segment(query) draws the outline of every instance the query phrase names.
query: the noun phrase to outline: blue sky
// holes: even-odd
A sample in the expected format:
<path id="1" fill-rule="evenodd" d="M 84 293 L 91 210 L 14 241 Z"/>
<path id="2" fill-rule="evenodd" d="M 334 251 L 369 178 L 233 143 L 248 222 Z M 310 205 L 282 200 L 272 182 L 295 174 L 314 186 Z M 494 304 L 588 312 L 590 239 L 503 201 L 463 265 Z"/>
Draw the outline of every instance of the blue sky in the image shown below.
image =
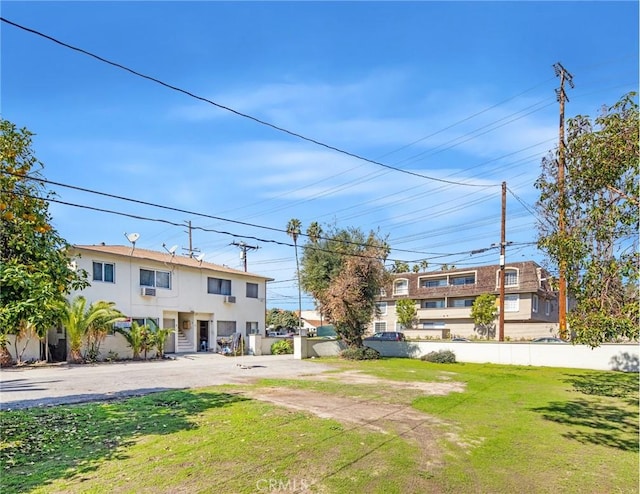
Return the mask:
<path id="1" fill-rule="evenodd" d="M 249 271 L 275 278 L 269 289 L 268 307 L 297 308 L 294 253 L 284 229 L 289 219 L 300 218 L 304 230 L 312 221 L 378 231 L 393 247 L 390 258 L 412 262 L 427 258 L 433 270 L 445 263 L 459 267 L 498 263 L 498 250 L 470 254 L 500 241 L 500 183 L 507 182 L 507 261 L 546 260 L 536 248 L 536 217 L 529 211 L 537 199 L 536 182 L 542 157 L 558 143 L 558 107 L 554 91 L 559 83 L 551 66 L 559 61 L 574 77 L 575 89 L 568 89 L 567 118 L 581 113 L 595 116 L 603 105 L 612 105 L 625 93 L 638 89 L 638 2 L 20 2 L 4 0 L 1 9 L 2 17 L 222 105 L 339 149 L 420 175 L 458 183 L 452 184 L 396 171 L 306 141 L 139 77 L 3 22 L 1 26 L 1 116 L 36 133 L 33 146 L 48 180 L 220 218 L 216 219 L 128 202 L 53 185 L 60 201 L 180 224 L 131 218 L 52 202 L 50 210 L 59 233 L 73 244 L 125 244 L 124 232 L 139 232 L 137 246 L 162 251 L 162 244 L 188 247 L 187 224 L 214 231 L 193 230 L 193 245 L 206 255 L 207 261 L 243 269 L 238 249 L 230 243 L 242 241 L 261 247 L 248 253 Z M 307 296 L 302 305 L 313 308 Z"/>

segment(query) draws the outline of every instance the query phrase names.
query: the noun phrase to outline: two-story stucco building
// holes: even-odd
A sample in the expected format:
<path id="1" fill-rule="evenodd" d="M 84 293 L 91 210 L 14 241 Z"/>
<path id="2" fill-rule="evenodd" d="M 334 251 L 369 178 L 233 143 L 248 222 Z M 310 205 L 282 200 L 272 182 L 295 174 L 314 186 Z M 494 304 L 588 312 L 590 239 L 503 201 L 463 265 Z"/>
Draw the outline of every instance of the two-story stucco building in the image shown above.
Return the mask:
<path id="1" fill-rule="evenodd" d="M 111 301 L 128 319 L 124 326 L 133 321 L 144 324 L 152 319 L 158 326 L 175 330 L 166 343 L 166 353 L 216 350 L 219 339 L 238 333 L 245 335 L 265 333 L 266 285 L 269 278 L 198 260 L 194 258 L 126 246 L 102 245 L 75 245 L 72 250 L 77 268 L 87 270 L 90 285 L 81 291 L 69 294 L 71 298 L 82 294 L 89 303 L 99 300 Z M 124 339 L 118 333 L 107 337 L 100 348 L 103 354 L 113 351 L 124 357 L 128 352 Z M 55 329 L 49 333 L 49 344 L 54 347 L 66 345 L 63 329 Z"/>
<path id="2" fill-rule="evenodd" d="M 404 331 L 407 337 L 446 338 L 453 336 L 471 337 L 478 336 L 470 312 L 476 296 L 487 293 L 498 296 L 500 289 L 499 265 L 492 265 L 419 273 L 404 273 L 394 274 L 391 283 L 381 294 L 378 304 L 381 314 L 373 319 L 370 329 L 375 332 L 386 331 Z M 505 266 L 505 301 L 504 306 L 505 336 L 514 339 L 546 336 L 558 331 L 558 312 L 557 293 L 551 288 L 549 274 L 532 260 L 527 262 L 510 263 Z M 402 328 L 397 321 L 395 306 L 396 300 L 407 298 L 415 301 L 417 312 L 417 325 L 411 329 Z"/>

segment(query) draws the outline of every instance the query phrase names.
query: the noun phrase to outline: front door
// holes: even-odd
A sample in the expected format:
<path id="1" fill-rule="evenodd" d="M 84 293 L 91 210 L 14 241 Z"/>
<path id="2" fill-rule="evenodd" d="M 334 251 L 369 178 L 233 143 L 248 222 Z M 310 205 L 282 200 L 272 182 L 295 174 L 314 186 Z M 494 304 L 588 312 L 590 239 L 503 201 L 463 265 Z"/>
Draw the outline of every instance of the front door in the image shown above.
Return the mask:
<path id="1" fill-rule="evenodd" d="M 198 320 L 199 336 L 199 344 L 198 351 L 209 351 L 209 321 L 203 320 Z"/>

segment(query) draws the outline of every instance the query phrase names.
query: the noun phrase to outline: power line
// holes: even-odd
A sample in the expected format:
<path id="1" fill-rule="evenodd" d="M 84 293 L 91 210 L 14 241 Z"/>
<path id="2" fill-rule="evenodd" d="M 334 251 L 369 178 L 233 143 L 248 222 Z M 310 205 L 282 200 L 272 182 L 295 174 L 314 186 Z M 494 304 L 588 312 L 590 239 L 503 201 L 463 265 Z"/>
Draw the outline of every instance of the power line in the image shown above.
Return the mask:
<path id="1" fill-rule="evenodd" d="M 226 111 L 297 138 L 348 156 L 392 170 L 429 180 L 456 185 L 476 187 L 487 187 L 487 184 L 475 184 L 451 181 L 418 173 L 379 162 L 345 150 L 287 129 L 224 105 L 153 77 L 142 73 L 116 62 L 110 60 L 78 47 L 71 45 L 46 34 L 11 21 L 1 16 L 1 21 L 20 29 L 44 38 L 57 44 L 93 58 L 99 61 L 128 72 L 136 76 L 158 84 L 169 89 L 186 95 L 190 97 L 204 102 Z"/>

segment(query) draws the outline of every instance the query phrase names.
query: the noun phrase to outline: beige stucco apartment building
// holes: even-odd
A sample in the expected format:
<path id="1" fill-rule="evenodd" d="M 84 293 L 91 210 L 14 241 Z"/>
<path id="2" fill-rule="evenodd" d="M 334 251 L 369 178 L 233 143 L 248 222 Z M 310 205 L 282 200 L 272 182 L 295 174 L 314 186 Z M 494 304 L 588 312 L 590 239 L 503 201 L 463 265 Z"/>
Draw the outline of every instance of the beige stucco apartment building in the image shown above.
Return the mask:
<path id="1" fill-rule="evenodd" d="M 499 265 L 491 265 L 431 272 L 394 274 L 391 284 L 382 292 L 378 304 L 380 315 L 374 318 L 369 329 L 373 332 L 386 331 L 403 331 L 408 338 L 446 338 L 456 336 L 472 338 L 480 336 L 476 331 L 470 314 L 472 304 L 476 297 L 485 293 L 499 295 Z M 549 274 L 533 261 L 508 263 L 505 267 L 505 338 L 516 340 L 556 334 L 558 325 L 558 311 L 557 294 L 551 287 Z M 417 312 L 417 322 L 413 329 L 402 328 L 397 321 L 395 306 L 396 300 L 407 298 L 415 301 Z"/>
<path id="2" fill-rule="evenodd" d="M 202 261 L 195 258 L 137 248 L 131 246 L 101 245 L 75 245 L 71 254 L 78 256 L 75 262 L 76 269 L 84 269 L 88 274 L 89 286 L 81 291 L 70 294 L 70 298 L 81 294 L 89 303 L 99 300 L 113 301 L 119 310 L 129 319 L 121 324 L 125 327 L 133 321 L 143 324 L 152 320 L 161 327 L 175 329 L 166 344 L 166 352 L 215 351 L 218 340 L 236 333 L 248 334 L 265 334 L 266 284 L 269 278 Z M 115 352 L 121 357 L 128 358 L 130 351 L 123 337 L 117 334 L 108 335 L 101 347 L 101 353 Z M 48 341 L 51 348 L 59 351 L 66 345 L 64 328 L 50 330 Z"/>

